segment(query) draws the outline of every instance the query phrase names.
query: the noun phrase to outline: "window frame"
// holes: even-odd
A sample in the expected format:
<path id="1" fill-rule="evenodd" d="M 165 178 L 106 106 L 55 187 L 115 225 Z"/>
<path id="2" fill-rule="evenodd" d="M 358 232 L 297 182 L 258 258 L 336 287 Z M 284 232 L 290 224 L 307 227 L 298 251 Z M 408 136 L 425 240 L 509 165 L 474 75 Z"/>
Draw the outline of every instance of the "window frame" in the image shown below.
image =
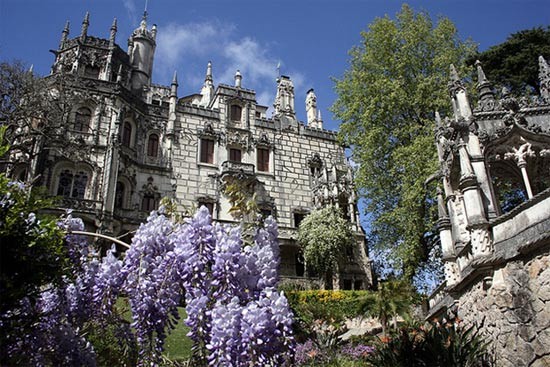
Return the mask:
<path id="1" fill-rule="evenodd" d="M 92 118 L 93 112 L 89 107 L 83 106 L 77 109 L 75 113 L 74 123 L 73 126 L 73 130 L 79 132 L 88 133 L 90 129 L 91 125 Z M 82 113 L 83 110 L 89 113 Z"/>
<path id="2" fill-rule="evenodd" d="M 132 143 L 133 125 L 130 121 L 127 120 L 123 122 L 122 126 L 121 137 L 121 141 L 122 145 L 130 148 L 132 147 Z"/>
<path id="3" fill-rule="evenodd" d="M 229 149 L 229 153 L 228 157 L 229 161 L 238 163 L 242 163 L 242 149 L 235 147 L 230 147 Z"/>
<path id="4" fill-rule="evenodd" d="M 199 157 L 199 161 L 200 163 L 209 164 L 214 164 L 215 141 L 212 139 L 204 138 L 200 138 Z"/>
<path id="5" fill-rule="evenodd" d="M 146 151 L 147 156 L 152 158 L 156 158 L 159 156 L 160 138 L 159 134 L 155 133 L 151 133 L 148 137 L 147 142 L 147 153 Z M 156 140 L 151 138 L 155 137 L 157 139 Z"/>
<path id="6" fill-rule="evenodd" d="M 233 121 L 237 122 L 241 122 L 242 120 L 243 107 L 241 105 L 237 104 L 231 104 L 230 107 L 230 120 Z"/>
<path id="7" fill-rule="evenodd" d="M 256 161 L 257 171 L 260 172 L 270 172 L 270 168 L 271 164 L 270 165 L 271 152 L 269 148 L 263 147 L 258 147 L 256 151 Z"/>

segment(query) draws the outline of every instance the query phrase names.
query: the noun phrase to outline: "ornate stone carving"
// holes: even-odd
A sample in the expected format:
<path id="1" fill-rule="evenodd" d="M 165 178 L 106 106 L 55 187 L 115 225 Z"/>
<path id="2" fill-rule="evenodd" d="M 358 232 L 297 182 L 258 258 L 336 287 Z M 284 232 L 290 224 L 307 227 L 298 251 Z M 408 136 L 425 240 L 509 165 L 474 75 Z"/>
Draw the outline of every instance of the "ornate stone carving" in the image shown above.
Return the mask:
<path id="1" fill-rule="evenodd" d="M 470 230 L 471 236 L 471 243 L 473 255 L 476 258 L 481 256 L 485 256 L 490 255 L 493 251 L 493 245 L 490 233 L 488 229 L 484 227 L 480 227 L 478 228 L 474 228 Z"/>

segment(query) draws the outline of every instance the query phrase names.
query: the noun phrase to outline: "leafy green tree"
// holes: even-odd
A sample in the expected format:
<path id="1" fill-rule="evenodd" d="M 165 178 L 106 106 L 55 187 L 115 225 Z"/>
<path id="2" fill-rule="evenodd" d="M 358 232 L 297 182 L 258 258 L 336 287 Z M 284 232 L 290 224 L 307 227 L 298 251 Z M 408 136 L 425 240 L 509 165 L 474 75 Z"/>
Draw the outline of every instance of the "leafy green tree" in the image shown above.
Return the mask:
<path id="1" fill-rule="evenodd" d="M 375 292 L 367 294 L 361 301 L 359 305 L 359 310 L 362 314 L 376 318 L 380 321 L 385 337 L 389 329 L 390 321 L 394 318 L 394 327 L 397 328 L 396 317 L 398 316 L 405 317 L 409 316 L 411 306 L 413 302 L 413 293 L 408 282 L 397 280 L 392 280 L 384 282 L 379 285 L 379 289 Z"/>
<path id="2" fill-rule="evenodd" d="M 539 73 L 538 57 L 543 56 L 546 60 L 550 59 L 550 25 L 545 28 L 540 27 L 527 30 L 523 30 L 510 35 L 505 42 L 491 47 L 485 51 L 470 58 L 469 63 L 473 64 L 475 60 L 479 59 L 488 78 L 492 82 L 499 85 L 505 86 L 517 93 L 522 93 L 526 87 L 531 87 L 538 91 L 539 87 L 538 73 Z"/>
<path id="3" fill-rule="evenodd" d="M 355 244 L 355 238 L 349 222 L 344 219 L 339 209 L 334 206 L 327 206 L 323 208 L 315 210 L 305 217 L 300 224 L 298 234 L 298 241 L 302 248 L 305 262 L 308 270 L 318 274 L 325 279 L 325 287 L 332 290 L 332 281 L 334 273 L 345 259 L 349 249 Z"/>
<path id="4" fill-rule="evenodd" d="M 337 100 L 332 108 L 336 118 L 341 119 L 340 140 L 351 147 L 353 160 L 359 164 L 356 184 L 366 198 L 366 208 L 372 217 L 369 239 L 373 247 L 393 249 L 392 253 L 402 264 L 405 276 L 411 280 L 418 265 L 427 258 L 431 244 L 430 237 L 424 234 L 431 230 L 433 214 L 428 210 L 432 195 L 428 194 L 424 186 L 425 179 L 437 170 L 437 156 L 433 139 L 434 111 L 447 112 L 451 104 L 447 90 L 449 66 L 453 63 L 462 75 L 466 75 L 465 59 L 474 52 L 475 46 L 469 42 L 462 42 L 453 23 L 448 18 L 441 18 L 435 25 L 427 13 L 415 13 L 408 5 L 404 5 L 394 20 L 389 17 L 377 18 L 362 35 L 362 43 L 350 51 L 350 66 L 342 78 L 336 81 Z"/>
<path id="5" fill-rule="evenodd" d="M 52 206 L 52 201 L 45 198 L 44 194 L 38 190 L 32 190 L 21 182 L 13 182 L 7 179 L 4 174 L 0 174 L 0 314 L 12 308 L 24 297 L 28 297 L 32 300 L 42 286 L 59 281 L 63 275 L 67 275 L 69 268 L 68 254 L 64 242 L 64 233 L 53 218 L 37 214 L 39 210 Z M 2 126 L 0 130 L 0 153 L 7 150 L 6 145 L 2 145 L 1 140 L 6 127 Z"/>

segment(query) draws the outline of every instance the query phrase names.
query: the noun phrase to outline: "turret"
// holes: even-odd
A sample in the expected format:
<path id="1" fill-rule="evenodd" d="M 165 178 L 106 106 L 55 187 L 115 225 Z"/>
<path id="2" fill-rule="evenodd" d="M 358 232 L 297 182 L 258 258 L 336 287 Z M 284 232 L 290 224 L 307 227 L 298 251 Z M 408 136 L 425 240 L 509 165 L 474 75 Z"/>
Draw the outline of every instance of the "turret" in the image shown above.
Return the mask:
<path id="1" fill-rule="evenodd" d="M 154 54 L 156 46 L 156 25 L 152 26 L 151 30 L 147 30 L 147 12 L 145 11 L 139 28 L 134 31 L 128 41 L 128 53 L 130 57 L 130 61 L 133 68 L 131 78 L 131 87 L 133 91 L 142 92 L 144 87 L 149 87 L 151 81 L 152 75 Z"/>
<path id="2" fill-rule="evenodd" d="M 214 90 L 212 70 L 212 63 L 209 61 L 207 65 L 207 69 L 204 83 L 200 93 L 202 97 L 199 105 L 203 106 L 205 107 L 209 105 L 211 101 L 214 94 Z"/>

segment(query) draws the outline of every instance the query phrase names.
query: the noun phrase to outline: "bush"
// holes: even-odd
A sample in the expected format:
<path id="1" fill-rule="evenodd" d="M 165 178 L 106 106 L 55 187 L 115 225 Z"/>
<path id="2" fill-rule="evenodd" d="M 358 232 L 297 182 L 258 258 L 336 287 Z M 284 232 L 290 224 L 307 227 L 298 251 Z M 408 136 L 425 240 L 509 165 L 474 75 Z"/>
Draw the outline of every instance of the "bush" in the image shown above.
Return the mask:
<path id="1" fill-rule="evenodd" d="M 491 366 L 487 350 L 488 344 L 473 325 L 467 328 L 457 324 L 450 324 L 428 323 L 422 326 L 406 327 L 402 328 L 388 339 L 379 341 L 376 346 L 376 351 L 367 360 L 375 366 L 388 367 L 444 366 L 449 367 L 482 367 Z"/>

